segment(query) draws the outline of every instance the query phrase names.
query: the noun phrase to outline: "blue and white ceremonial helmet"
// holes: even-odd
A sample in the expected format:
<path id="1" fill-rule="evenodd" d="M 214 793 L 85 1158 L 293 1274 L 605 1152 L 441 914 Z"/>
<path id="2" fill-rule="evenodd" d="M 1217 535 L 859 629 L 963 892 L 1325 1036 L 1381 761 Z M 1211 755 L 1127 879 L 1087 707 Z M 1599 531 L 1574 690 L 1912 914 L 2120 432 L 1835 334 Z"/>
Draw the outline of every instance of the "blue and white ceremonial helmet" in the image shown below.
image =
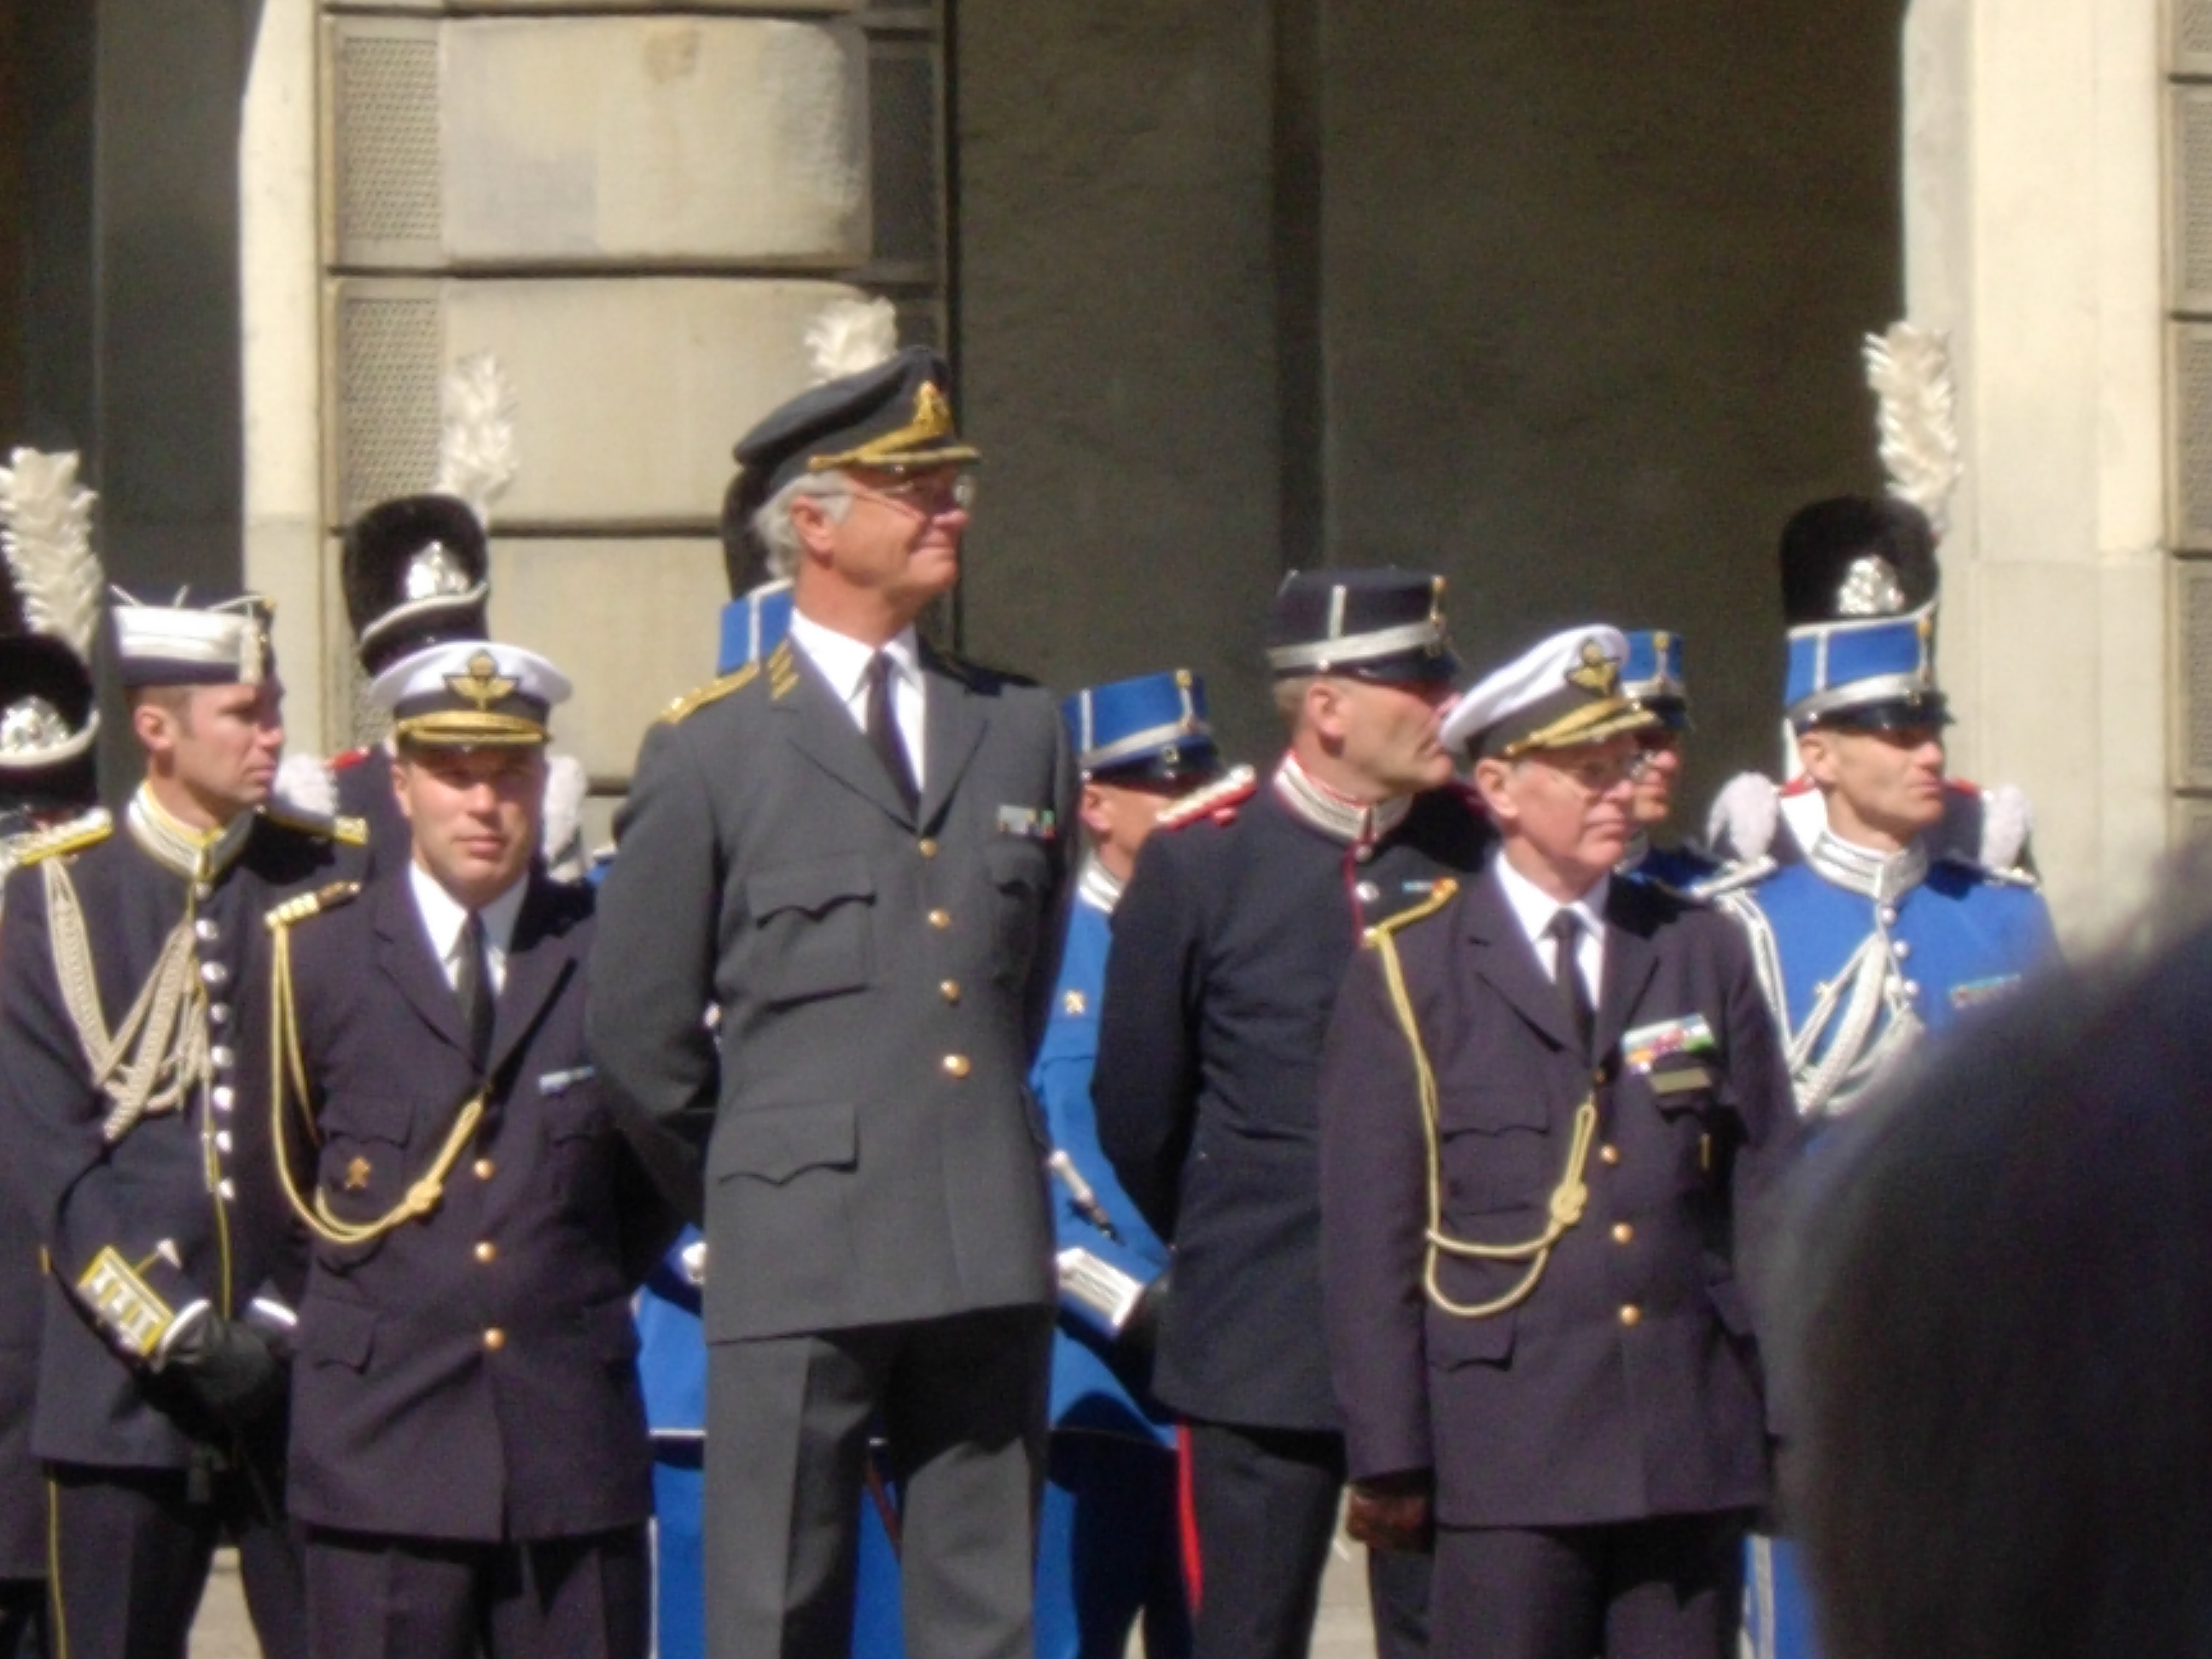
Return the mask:
<path id="1" fill-rule="evenodd" d="M 788 634 L 793 611 L 793 583 L 788 579 L 764 583 L 727 602 L 722 609 L 715 673 L 726 675 L 751 662 L 763 660 Z"/>
<path id="2" fill-rule="evenodd" d="M 401 743 L 452 748 L 543 744 L 548 740 L 550 709 L 568 698 L 572 687 L 568 677 L 548 659 L 521 647 L 489 641 L 457 641 L 411 653 L 373 681 L 368 691 L 372 703 L 392 714 L 393 736 Z"/>
<path id="3" fill-rule="evenodd" d="M 1576 747 L 1655 726 L 1659 718 L 1626 695 L 1622 677 L 1629 643 L 1620 629 L 1605 624 L 1586 624 L 1556 633 L 1482 678 L 1457 701 L 1440 727 L 1439 738 L 1447 749 L 1473 758 L 1516 759 L 1533 751 Z"/>
<path id="4" fill-rule="evenodd" d="M 1660 725 L 1677 732 L 1692 729 L 1684 669 L 1683 636 L 1677 631 L 1644 629 L 1626 632 L 1626 655 L 1620 671 L 1621 694 L 1656 717 Z"/>
<path id="5" fill-rule="evenodd" d="M 1186 788 L 1218 774 L 1220 765 L 1209 721 L 1203 680 L 1188 669 L 1177 668 L 1110 683 L 1082 690 L 1065 700 L 1062 709 L 1079 769 L 1085 779 L 1133 785 L 1153 783 Z"/>
<path id="6" fill-rule="evenodd" d="M 1784 703 L 1790 726 L 1800 733 L 1816 725 L 1876 730 L 1942 726 L 1950 719 L 1934 672 L 1934 640 L 1938 583 L 1933 532 L 1921 510 L 1899 499 L 1846 496 L 1815 502 L 1798 511 L 1784 529 L 1780 553 L 1788 640 Z"/>

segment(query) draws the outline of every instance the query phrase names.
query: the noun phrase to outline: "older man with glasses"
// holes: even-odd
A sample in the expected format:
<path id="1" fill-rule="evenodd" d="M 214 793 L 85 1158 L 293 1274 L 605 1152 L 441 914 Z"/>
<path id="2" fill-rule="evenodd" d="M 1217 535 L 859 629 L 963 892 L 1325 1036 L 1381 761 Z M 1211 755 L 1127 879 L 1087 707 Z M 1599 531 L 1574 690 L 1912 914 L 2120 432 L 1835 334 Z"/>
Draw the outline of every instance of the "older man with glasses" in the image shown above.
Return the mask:
<path id="1" fill-rule="evenodd" d="M 1723 1659 L 1736 1640 L 1743 1533 L 1770 1483 L 1760 1363 L 1746 1287 L 1762 1200 L 1793 1149 L 1786 1071 L 1744 939 L 1720 916 L 1657 885 L 1620 877 L 1653 715 L 1621 692 L 1622 635 L 1594 625 L 1550 638 L 1474 687 L 1443 724 L 1443 740 L 1467 757 L 1501 845 L 1483 872 L 1370 929 L 1337 1003 L 1320 1078 L 1323 1278 L 1328 1340 L 1360 1529 L 1376 1547 L 1434 1548 L 1431 1651 L 1443 1659 Z"/>

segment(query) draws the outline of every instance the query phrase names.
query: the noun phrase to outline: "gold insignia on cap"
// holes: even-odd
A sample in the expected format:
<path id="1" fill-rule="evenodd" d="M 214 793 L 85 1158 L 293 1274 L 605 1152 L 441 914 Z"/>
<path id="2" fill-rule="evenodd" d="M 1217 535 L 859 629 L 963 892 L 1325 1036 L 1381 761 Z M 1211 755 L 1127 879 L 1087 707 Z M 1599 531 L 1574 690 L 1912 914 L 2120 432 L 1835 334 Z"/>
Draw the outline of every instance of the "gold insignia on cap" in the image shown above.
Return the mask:
<path id="1" fill-rule="evenodd" d="M 1617 693 L 1620 676 L 1620 664 L 1606 653 L 1596 639 L 1586 639 L 1581 646 L 1579 665 L 1569 670 L 1565 676 L 1569 683 L 1601 697 L 1612 696 Z"/>
<path id="2" fill-rule="evenodd" d="M 445 678 L 446 686 L 458 696 L 474 704 L 479 711 L 485 711 L 514 693 L 518 683 L 514 678 L 500 675 L 495 659 L 487 652 L 479 652 L 469 658 L 466 674 L 448 675 Z"/>
<path id="3" fill-rule="evenodd" d="M 343 1182 L 344 1189 L 351 1193 L 367 1190 L 373 1167 L 366 1158 L 356 1156 L 350 1160 L 346 1168 Z"/>

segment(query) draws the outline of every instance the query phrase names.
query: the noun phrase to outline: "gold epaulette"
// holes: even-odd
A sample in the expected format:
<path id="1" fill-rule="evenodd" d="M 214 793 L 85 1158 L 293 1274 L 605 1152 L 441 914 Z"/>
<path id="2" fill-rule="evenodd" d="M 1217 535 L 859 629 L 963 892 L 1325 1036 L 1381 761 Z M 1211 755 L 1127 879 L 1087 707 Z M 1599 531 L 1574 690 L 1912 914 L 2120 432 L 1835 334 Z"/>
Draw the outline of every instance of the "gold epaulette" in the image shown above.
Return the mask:
<path id="1" fill-rule="evenodd" d="M 757 677 L 760 666 L 757 661 L 746 664 L 734 672 L 696 689 L 673 700 L 659 718 L 661 723 L 672 725 L 680 722 L 698 710 L 738 691 Z"/>
<path id="2" fill-rule="evenodd" d="M 358 817 L 326 815 L 302 809 L 284 801 L 273 799 L 261 808 L 263 817 L 281 826 L 355 847 L 366 847 L 368 833 L 366 819 Z"/>
<path id="3" fill-rule="evenodd" d="M 265 925 L 274 933 L 351 901 L 362 890 L 362 883 L 355 879 L 331 883 L 311 893 L 297 895 L 272 908 L 264 917 Z"/>
<path id="4" fill-rule="evenodd" d="M 112 820 L 104 808 L 27 836 L 13 849 L 13 863 L 18 866 L 27 866 L 52 858 L 82 851 L 107 839 L 112 834 Z"/>
<path id="5" fill-rule="evenodd" d="M 1443 877 L 1436 880 L 1429 894 L 1419 902 L 1370 926 L 1362 936 L 1364 944 L 1372 946 L 1381 939 L 1395 933 L 1437 913 L 1454 897 L 1459 884 L 1454 878 Z"/>
<path id="6" fill-rule="evenodd" d="M 1223 813 L 1231 813 L 1257 790 L 1257 773 L 1250 765 L 1237 765 L 1218 780 L 1179 797 L 1161 808 L 1156 815 L 1156 827 L 1175 830 Z"/>

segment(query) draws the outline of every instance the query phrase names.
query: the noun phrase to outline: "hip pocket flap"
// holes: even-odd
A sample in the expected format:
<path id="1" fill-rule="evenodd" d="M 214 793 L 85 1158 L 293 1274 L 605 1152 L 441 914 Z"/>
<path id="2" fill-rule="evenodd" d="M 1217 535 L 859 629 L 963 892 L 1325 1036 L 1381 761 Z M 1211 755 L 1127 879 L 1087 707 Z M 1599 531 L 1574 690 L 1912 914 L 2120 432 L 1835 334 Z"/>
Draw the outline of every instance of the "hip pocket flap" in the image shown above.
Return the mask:
<path id="1" fill-rule="evenodd" d="M 817 916 L 843 901 L 872 899 L 876 887 L 868 860 L 860 855 L 847 855 L 778 866 L 750 877 L 745 884 L 746 907 L 756 919 L 764 919 L 782 910 L 794 910 Z"/>
<path id="2" fill-rule="evenodd" d="M 855 1111 L 850 1104 L 801 1104 L 736 1113 L 717 1123 L 708 1157 L 709 1175 L 715 1181 L 749 1176 L 780 1185 L 808 1169 L 853 1167 L 858 1160 Z"/>
<path id="3" fill-rule="evenodd" d="M 1515 1343 L 1516 1316 L 1510 1310 L 1486 1317 L 1475 1318 L 1450 1315 L 1433 1307 L 1427 1311 L 1425 1329 L 1425 1346 L 1430 1365 L 1446 1370 L 1473 1364 L 1503 1364 L 1511 1354 Z"/>
<path id="4" fill-rule="evenodd" d="M 324 1298 L 310 1299 L 302 1312 L 298 1335 L 300 1352 L 311 1362 L 337 1364 L 357 1370 L 364 1370 L 372 1354 L 378 1316 L 374 1309 L 361 1304 Z"/>

